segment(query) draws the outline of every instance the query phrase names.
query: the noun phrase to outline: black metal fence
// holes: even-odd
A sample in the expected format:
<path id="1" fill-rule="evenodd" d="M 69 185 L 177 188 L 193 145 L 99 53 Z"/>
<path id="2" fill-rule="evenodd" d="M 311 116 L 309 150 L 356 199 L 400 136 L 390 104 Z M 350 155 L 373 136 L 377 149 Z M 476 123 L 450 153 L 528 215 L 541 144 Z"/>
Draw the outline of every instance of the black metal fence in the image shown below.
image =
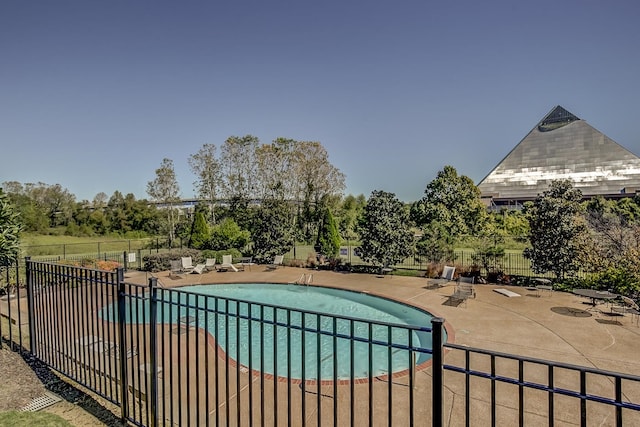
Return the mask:
<path id="1" fill-rule="evenodd" d="M 15 306 L 8 318 L 23 310 L 28 313 L 28 339 L 30 351 L 53 369 L 120 407 L 121 421 L 137 425 L 208 425 L 259 426 L 390 425 L 399 426 L 438 425 L 552 425 L 578 421 L 584 426 L 608 419 L 610 425 L 640 425 L 640 377 L 465 347 L 443 342 L 443 319 L 432 319 L 432 324 L 408 326 L 362 320 L 259 303 L 202 295 L 182 290 L 159 288 L 153 277 L 147 286 L 125 283 L 123 269 L 111 272 L 26 260 L 28 298 L 9 299 L 7 307 Z M 376 348 L 388 367 L 384 373 L 375 373 L 371 365 Z M 359 358 L 371 364 L 364 374 L 354 371 Z M 394 362 L 401 359 L 407 369 L 396 370 Z M 413 338 L 427 333 L 433 342 Z M 353 350 L 357 346 L 364 350 L 361 354 Z"/>
<path id="2" fill-rule="evenodd" d="M 63 260 L 81 263 L 88 261 L 117 261 L 126 268 L 141 269 L 145 255 L 171 250 L 164 241 L 157 239 L 138 239 L 130 240 L 111 241 L 49 245 L 36 245 L 23 247 L 23 253 L 35 260 L 46 262 L 59 262 Z M 482 275 L 486 275 L 490 272 L 500 272 L 509 276 L 543 277 L 531 271 L 531 262 L 523 256 L 521 252 L 507 252 L 502 256 L 498 256 L 485 261 L 485 265 L 478 265 L 475 251 L 466 249 L 454 251 L 454 259 L 449 261 L 462 270 L 479 267 Z M 284 256 L 289 260 L 296 260 L 304 263 L 310 255 L 315 255 L 315 250 L 312 245 L 298 243 Z M 355 252 L 355 245 L 345 245 L 340 248 L 340 259 L 343 264 L 349 264 L 354 266 L 367 265 Z M 430 263 L 426 258 L 412 255 L 393 267 L 404 269 L 415 270 L 426 270 Z M 183 245 L 181 240 L 175 249 L 181 249 Z M 578 277 L 584 277 L 587 273 L 579 272 Z M 108 249 L 118 247 L 118 250 Z M 126 259 L 133 256 L 133 260 Z"/>
<path id="3" fill-rule="evenodd" d="M 640 377 L 586 367 L 473 348 L 448 343 L 444 345 L 447 352 L 447 362 L 441 366 L 445 371 L 445 385 L 458 384 L 461 401 L 453 404 L 451 425 L 476 425 L 479 420 L 495 425 L 523 426 L 528 425 L 600 425 L 623 426 L 640 425 Z"/>

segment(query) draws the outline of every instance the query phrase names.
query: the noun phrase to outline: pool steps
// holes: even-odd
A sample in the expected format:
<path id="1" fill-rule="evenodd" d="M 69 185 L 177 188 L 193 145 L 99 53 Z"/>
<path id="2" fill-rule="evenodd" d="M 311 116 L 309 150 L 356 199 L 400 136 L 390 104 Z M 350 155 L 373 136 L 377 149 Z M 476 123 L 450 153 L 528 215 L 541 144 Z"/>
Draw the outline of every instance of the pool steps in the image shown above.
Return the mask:
<path id="1" fill-rule="evenodd" d="M 290 284 L 301 285 L 309 285 L 312 283 L 313 279 L 313 274 L 308 274 L 304 273 L 294 282 Z"/>

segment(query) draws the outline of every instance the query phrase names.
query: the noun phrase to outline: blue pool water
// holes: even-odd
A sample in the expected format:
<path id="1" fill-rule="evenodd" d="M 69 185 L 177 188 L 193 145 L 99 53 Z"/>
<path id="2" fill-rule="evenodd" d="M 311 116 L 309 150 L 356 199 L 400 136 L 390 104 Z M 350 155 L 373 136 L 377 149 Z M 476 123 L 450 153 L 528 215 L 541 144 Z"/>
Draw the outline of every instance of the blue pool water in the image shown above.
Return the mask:
<path id="1" fill-rule="evenodd" d="M 228 356 L 250 369 L 279 376 L 305 380 L 356 379 L 373 377 L 406 370 L 412 363 L 421 364 L 432 356 L 420 349 L 431 349 L 431 334 L 425 329 L 431 327 L 431 314 L 410 306 L 367 294 L 323 287 L 273 284 L 225 284 L 221 285 L 199 285 L 180 288 L 180 291 L 160 290 L 165 303 L 159 303 L 158 314 L 159 321 L 176 324 L 182 321 L 208 330 Z M 127 310 L 127 322 L 149 321 L 147 303 L 140 300 L 137 307 Z M 105 307 L 103 317 L 111 317 L 112 308 Z M 414 348 L 413 356 L 408 347 Z"/>

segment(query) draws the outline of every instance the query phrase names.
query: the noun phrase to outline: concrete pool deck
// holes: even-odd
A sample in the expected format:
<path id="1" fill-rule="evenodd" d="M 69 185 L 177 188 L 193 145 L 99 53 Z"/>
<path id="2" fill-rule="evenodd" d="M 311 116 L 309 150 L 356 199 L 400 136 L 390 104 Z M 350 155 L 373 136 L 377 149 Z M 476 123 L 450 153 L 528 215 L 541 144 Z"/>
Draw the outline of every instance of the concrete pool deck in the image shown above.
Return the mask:
<path id="1" fill-rule="evenodd" d="M 602 305 L 593 308 L 588 304 L 588 299 L 569 293 L 555 291 L 541 293 L 532 289 L 491 284 L 474 285 L 477 296 L 458 306 L 449 304 L 449 296 L 454 292 L 455 282 L 443 287 L 434 287 L 434 282 L 422 277 L 380 276 L 285 267 L 270 271 L 260 265 L 255 265 L 249 270 L 237 272 L 210 272 L 202 274 L 184 274 L 172 279 L 168 271 L 157 273 L 159 286 L 167 288 L 194 284 L 258 282 L 293 283 L 303 274 L 313 275 L 312 284 L 367 292 L 414 305 L 446 320 L 451 343 L 524 356 L 580 365 L 636 375 L 640 373 L 640 326 L 629 315 L 621 316 L 610 315 L 608 306 Z M 125 280 L 134 283 L 146 284 L 150 273 L 130 272 Z M 520 295 L 519 297 L 508 297 L 493 291 L 496 289 L 507 289 Z"/>
<path id="2" fill-rule="evenodd" d="M 588 299 L 572 294 L 490 284 L 475 285 L 476 297 L 461 305 L 452 305 L 449 298 L 455 289 L 455 281 L 439 288 L 435 282 L 422 277 L 384 276 L 311 270 L 291 267 L 268 270 L 265 266 L 253 265 L 243 271 L 172 275 L 168 271 L 156 273 L 130 271 L 125 274 L 125 282 L 146 285 L 150 277 L 157 277 L 159 287 L 171 288 L 197 284 L 244 283 L 291 283 L 311 277 L 311 285 L 334 287 L 373 294 L 417 306 L 445 319 L 450 342 L 463 346 L 635 375 L 640 374 L 640 326 L 628 316 L 612 316 L 607 305 L 592 307 Z M 364 420 L 369 415 L 382 425 L 393 417 L 393 425 L 431 425 L 431 368 L 417 370 L 412 391 L 408 374 L 390 380 L 380 377 L 369 383 L 356 383 L 352 391 L 350 385 L 309 385 L 306 390 L 281 379 L 267 379 L 233 363 L 225 365 L 225 355 L 218 350 L 213 337 L 197 327 L 172 328 L 164 324 L 157 328 L 160 339 L 159 363 L 161 417 L 184 425 L 203 422 L 206 417 L 214 425 L 218 423 L 234 425 L 236 414 L 242 413 L 243 425 L 250 407 L 255 421 L 262 420 L 268 425 L 286 423 L 300 425 L 299 417 L 304 416 L 306 426 L 320 425 L 336 416 L 338 425 L 349 424 L 349 414 L 341 409 L 338 416 L 332 412 L 332 407 L 350 408 Z M 491 418 L 492 406 L 496 412 L 496 425 L 518 425 L 518 387 L 507 384 L 496 384 L 493 404 L 488 380 L 471 379 L 469 391 L 472 424 L 486 424 Z M 445 425 L 465 425 L 465 375 L 445 370 L 444 378 Z M 525 425 L 548 425 L 548 393 L 529 389 L 525 394 Z M 556 396 L 553 412 L 554 426 L 580 426 L 579 400 Z M 589 425 L 616 425 L 612 406 L 588 404 Z M 588 376 L 589 389 L 594 386 L 602 396 L 610 396 L 612 388 L 609 377 Z M 575 390 L 577 376 L 557 371 L 554 385 Z M 640 383 L 631 383 L 623 388 L 624 400 L 640 404 Z M 464 352 L 452 349 L 444 354 L 444 363 L 464 367 Z M 534 366 L 526 368 L 526 380 L 544 384 L 548 373 Z M 517 376 L 517 363 L 497 361 L 498 372 Z M 128 360 L 132 365 L 131 378 L 145 372 L 139 355 Z M 640 425 L 640 411 L 625 411 L 625 425 Z M 228 378 L 231 396 L 217 395 L 218 379 Z M 150 336 L 148 325 L 141 324 L 129 332 L 138 337 Z M 472 356 L 479 369 L 489 369 L 489 361 L 481 356 Z M 512 298 L 494 291 L 505 289 L 520 295 Z M 26 320 L 26 299 L 21 297 L 20 308 Z M 144 396 L 146 386 L 144 382 L 133 386 Z M 209 375 L 202 374 L 204 360 L 209 360 Z M 394 390 L 392 409 L 388 404 L 392 386 Z M 199 405 L 190 404 L 189 396 L 199 399 Z M 419 400 L 410 407 L 409 394 Z M 415 413 L 415 419 L 410 419 L 408 413 Z M 103 322 L 97 318 L 90 321 Z"/>
<path id="3" fill-rule="evenodd" d="M 612 316 L 607 305 L 592 307 L 589 300 L 573 294 L 491 284 L 475 285 L 476 297 L 461 305 L 451 305 L 449 297 L 454 292 L 455 282 L 438 288 L 436 282 L 422 277 L 383 276 L 312 270 L 290 267 L 268 270 L 263 266 L 256 265 L 239 272 L 213 272 L 172 276 L 167 271 L 154 274 L 160 287 L 171 288 L 196 284 L 243 283 L 292 283 L 312 275 L 311 284 L 366 292 L 414 305 L 445 319 L 450 343 L 493 351 L 635 375 L 640 374 L 640 326 L 628 316 Z M 464 424 L 465 402 L 464 376 L 445 370 L 445 402 L 447 426 Z M 517 388 L 507 385 L 496 385 L 497 420 L 501 426 L 517 423 Z M 527 394 L 525 416 L 527 425 L 548 424 L 547 393 L 531 391 Z M 487 384 L 472 381 L 469 394 L 473 396 L 470 404 L 474 420 L 490 419 L 491 404 Z M 580 425 L 578 401 L 558 397 L 554 410 L 555 425 Z M 589 406 L 589 425 L 615 425 L 612 409 Z M 430 399 L 431 368 L 418 371 L 415 388 L 422 399 Z M 354 401 L 347 387 L 334 390 L 329 385 L 322 390 L 323 398 L 337 393 L 335 399 L 344 402 Z M 405 425 L 408 408 L 402 403 L 393 407 L 394 424 Z M 464 367 L 464 354 L 458 351 L 451 351 L 444 354 L 445 363 Z M 124 280 L 132 283 L 147 284 L 151 273 L 129 272 Z M 640 403 L 640 384 L 634 383 L 623 391 L 630 402 Z M 609 380 L 603 377 L 588 380 L 591 388 L 594 381 L 606 396 L 611 388 Z M 527 372 L 535 377 L 534 381 L 545 382 L 546 372 L 527 367 Z M 640 411 L 625 415 L 625 424 L 640 422 Z M 374 403 L 383 420 L 388 414 L 384 400 Z M 422 421 L 431 417 L 430 407 L 416 409 Z M 495 289 L 506 289 L 519 295 L 512 298 L 496 292 Z M 241 388 L 245 394 L 249 377 L 242 376 Z M 383 397 L 387 382 L 375 384 Z M 392 380 L 395 385 L 407 384 L 407 377 Z M 514 367 L 505 362 L 497 368 L 512 371 Z M 354 393 L 368 396 L 365 385 Z M 297 409 L 301 404 L 294 395 L 291 405 Z M 563 373 L 558 373 L 558 382 L 567 380 Z M 577 387 L 573 378 L 569 387 Z M 277 387 L 286 387 L 284 382 Z"/>

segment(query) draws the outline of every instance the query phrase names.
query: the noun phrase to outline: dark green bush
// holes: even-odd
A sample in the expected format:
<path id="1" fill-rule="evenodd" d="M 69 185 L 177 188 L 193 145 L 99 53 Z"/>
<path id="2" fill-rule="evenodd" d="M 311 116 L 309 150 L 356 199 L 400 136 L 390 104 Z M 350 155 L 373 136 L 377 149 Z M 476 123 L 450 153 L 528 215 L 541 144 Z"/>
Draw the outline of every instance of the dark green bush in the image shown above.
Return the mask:
<path id="1" fill-rule="evenodd" d="M 155 272 L 169 270 L 171 266 L 170 260 L 179 260 L 183 257 L 191 256 L 193 264 L 203 263 L 204 259 L 200 251 L 193 249 L 177 249 L 170 252 L 147 255 L 143 257 L 143 271 Z"/>

